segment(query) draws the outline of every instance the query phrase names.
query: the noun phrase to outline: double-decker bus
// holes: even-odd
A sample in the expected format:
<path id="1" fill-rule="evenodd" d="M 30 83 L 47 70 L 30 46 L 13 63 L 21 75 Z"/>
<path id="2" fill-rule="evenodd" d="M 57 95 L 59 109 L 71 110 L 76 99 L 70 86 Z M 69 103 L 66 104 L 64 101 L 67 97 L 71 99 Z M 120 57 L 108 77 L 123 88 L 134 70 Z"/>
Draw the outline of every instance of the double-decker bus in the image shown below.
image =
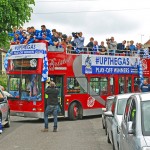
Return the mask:
<path id="1" fill-rule="evenodd" d="M 8 98 L 9 103 L 11 112 L 11 115 L 15 115 L 25 117 L 44 118 L 45 100 L 45 96 L 44 92 L 47 85 L 49 81 L 54 81 L 56 84 L 56 86 L 59 90 L 59 96 L 60 110 L 59 116 L 68 117 L 72 120 L 80 119 L 84 116 L 94 115 L 98 115 L 102 113 L 102 109 L 105 105 L 105 101 L 106 97 L 112 95 L 122 93 L 139 92 L 139 77 L 138 73 L 137 62 L 140 58 L 138 57 L 126 56 L 114 55 L 116 56 L 106 55 L 99 55 L 86 53 L 82 54 L 67 53 L 66 48 L 58 48 L 51 46 L 48 47 L 45 42 L 39 42 L 26 45 L 12 45 L 11 50 L 8 56 L 8 64 L 7 68 L 8 82 L 8 92 L 13 96 Z M 143 74 L 145 78 L 149 78 L 150 63 L 149 59 L 141 59 L 143 66 Z M 41 79 L 48 79 L 49 80 L 43 81 Z"/>

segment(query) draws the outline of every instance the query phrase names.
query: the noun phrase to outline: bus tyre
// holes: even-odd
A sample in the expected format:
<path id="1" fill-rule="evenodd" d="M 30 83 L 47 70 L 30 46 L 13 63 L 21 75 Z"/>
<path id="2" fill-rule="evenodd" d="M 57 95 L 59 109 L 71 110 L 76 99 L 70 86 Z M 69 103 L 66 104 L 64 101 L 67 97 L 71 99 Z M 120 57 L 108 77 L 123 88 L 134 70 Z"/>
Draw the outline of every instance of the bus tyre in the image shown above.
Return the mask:
<path id="1" fill-rule="evenodd" d="M 69 108 L 69 118 L 70 120 L 74 120 L 81 119 L 82 118 L 79 112 L 80 110 L 79 105 L 75 102 L 73 102 Z"/>
<path id="2" fill-rule="evenodd" d="M 7 121 L 6 125 L 5 123 L 5 127 L 8 127 L 6 128 L 10 127 L 10 111 L 8 111 L 6 122 Z"/>

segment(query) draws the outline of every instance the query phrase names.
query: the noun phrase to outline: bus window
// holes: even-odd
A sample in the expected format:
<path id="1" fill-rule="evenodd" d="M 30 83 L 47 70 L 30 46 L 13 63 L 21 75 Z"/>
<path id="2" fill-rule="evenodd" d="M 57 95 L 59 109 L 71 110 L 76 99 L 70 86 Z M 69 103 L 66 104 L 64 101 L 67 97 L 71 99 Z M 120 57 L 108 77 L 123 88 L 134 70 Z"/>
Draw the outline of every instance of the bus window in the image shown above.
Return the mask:
<path id="1" fill-rule="evenodd" d="M 84 81 L 84 78 L 68 78 L 67 81 L 67 92 L 70 93 L 86 93 L 87 89 L 87 81 L 86 83 L 83 83 L 86 84 L 86 85 L 84 85 L 84 90 L 82 87 L 79 83 L 78 80 Z"/>
<path id="2" fill-rule="evenodd" d="M 124 77 L 119 77 L 119 94 L 121 94 L 125 93 L 125 82 Z"/>
<path id="3" fill-rule="evenodd" d="M 17 76 L 10 76 L 9 81 L 9 87 L 8 85 L 9 88 L 8 89 L 10 94 L 14 97 L 19 98 L 19 90 L 20 80 L 20 76 L 19 76 L 15 75 Z"/>
<path id="4" fill-rule="evenodd" d="M 108 78 L 104 77 L 103 77 L 101 78 L 100 79 L 100 95 L 104 95 L 108 94 Z"/>
<path id="5" fill-rule="evenodd" d="M 138 77 L 134 78 L 134 92 L 140 92 L 140 87 L 139 89 L 140 85 L 140 78 L 136 78 Z"/>
<path id="6" fill-rule="evenodd" d="M 99 94 L 99 78 L 91 78 L 90 81 L 90 86 L 95 93 L 98 94 Z M 93 92 L 91 90 L 90 90 L 90 92 Z M 91 93 L 89 93 L 91 94 L 93 93 Z"/>
<path id="7" fill-rule="evenodd" d="M 14 97 L 19 98 L 19 95 L 21 95 L 21 100 L 33 100 L 33 101 L 37 100 L 41 100 L 41 77 L 42 76 L 33 74 L 31 75 L 25 75 L 17 76 L 16 74 L 14 78 L 14 75 L 10 75 L 9 78 L 10 82 L 9 83 L 9 93 Z"/>
<path id="8" fill-rule="evenodd" d="M 110 93 L 113 94 L 114 94 L 114 89 L 115 83 L 114 82 L 114 78 L 110 77 Z"/>
<path id="9" fill-rule="evenodd" d="M 131 81 L 132 83 L 131 77 L 126 77 L 127 84 L 126 82 L 127 86 L 126 85 L 127 90 L 127 93 L 131 93 L 132 91 L 131 84 L 132 86 Z"/>

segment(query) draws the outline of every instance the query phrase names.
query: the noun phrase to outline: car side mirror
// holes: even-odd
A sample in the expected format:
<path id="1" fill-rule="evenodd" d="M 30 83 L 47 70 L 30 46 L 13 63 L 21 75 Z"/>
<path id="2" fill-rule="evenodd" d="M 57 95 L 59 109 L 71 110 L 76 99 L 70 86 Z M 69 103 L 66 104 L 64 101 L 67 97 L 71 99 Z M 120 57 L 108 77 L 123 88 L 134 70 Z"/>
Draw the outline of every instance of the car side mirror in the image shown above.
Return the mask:
<path id="1" fill-rule="evenodd" d="M 102 111 L 105 112 L 106 112 L 106 108 L 102 108 Z"/>
<path id="2" fill-rule="evenodd" d="M 134 134 L 134 131 L 132 125 L 133 127 L 133 122 L 131 121 L 130 120 L 127 124 L 128 135 L 129 134 Z"/>
<path id="3" fill-rule="evenodd" d="M 108 117 L 113 117 L 114 116 L 112 112 L 111 111 L 108 111 L 104 112 L 104 115 Z"/>

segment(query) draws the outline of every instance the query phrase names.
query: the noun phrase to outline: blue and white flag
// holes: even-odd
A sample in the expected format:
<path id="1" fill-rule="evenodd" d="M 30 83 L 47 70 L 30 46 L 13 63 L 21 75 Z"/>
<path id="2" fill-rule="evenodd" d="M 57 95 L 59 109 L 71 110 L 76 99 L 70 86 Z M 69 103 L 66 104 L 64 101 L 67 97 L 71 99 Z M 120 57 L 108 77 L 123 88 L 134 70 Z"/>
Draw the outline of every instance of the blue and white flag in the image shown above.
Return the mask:
<path id="1" fill-rule="evenodd" d="M 143 62 L 139 61 L 138 69 L 138 73 L 140 78 L 140 87 L 143 83 L 144 77 L 143 76 L 143 72 L 142 63 Z"/>
<path id="2" fill-rule="evenodd" d="M 144 58 L 150 58 L 149 51 L 148 49 L 144 49 L 143 59 Z"/>
<path id="3" fill-rule="evenodd" d="M 6 71 L 8 67 L 8 59 L 11 54 L 11 50 L 9 49 L 4 59 L 4 67 Z"/>
<path id="4" fill-rule="evenodd" d="M 43 64 L 42 77 L 41 81 L 43 82 L 47 80 L 48 78 L 48 62 L 46 50 L 44 56 L 43 60 Z"/>

